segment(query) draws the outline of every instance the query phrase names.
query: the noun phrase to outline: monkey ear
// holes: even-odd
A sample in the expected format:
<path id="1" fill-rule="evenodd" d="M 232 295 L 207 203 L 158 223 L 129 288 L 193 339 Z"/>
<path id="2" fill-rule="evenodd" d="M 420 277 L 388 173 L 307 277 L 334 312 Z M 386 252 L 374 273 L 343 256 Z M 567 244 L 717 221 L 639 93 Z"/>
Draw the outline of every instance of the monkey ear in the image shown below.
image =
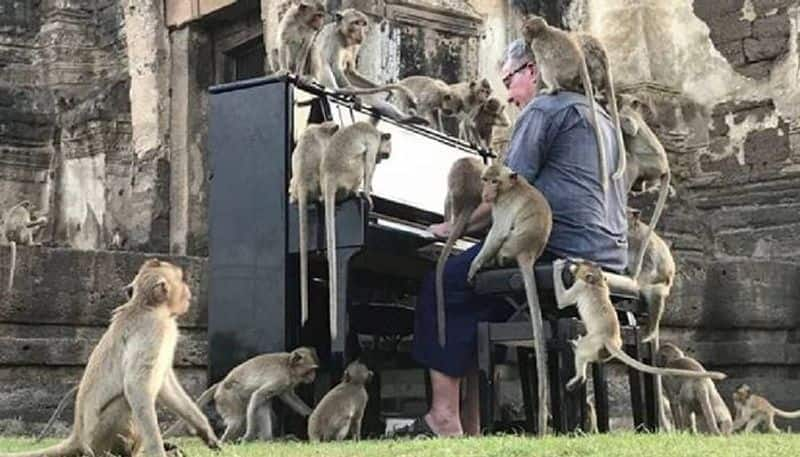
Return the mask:
<path id="1" fill-rule="evenodd" d="M 145 261 L 143 265 L 145 267 L 151 268 L 159 267 L 161 264 L 159 260 L 157 259 L 153 258 Z"/>
<path id="2" fill-rule="evenodd" d="M 133 281 L 123 287 L 123 291 L 125 292 L 126 296 L 129 300 L 133 297 L 134 287 Z"/>
<path id="3" fill-rule="evenodd" d="M 334 15 L 334 16 L 336 23 L 340 23 L 342 20 L 344 16 L 343 15 L 341 12 L 336 12 Z"/>
<path id="4" fill-rule="evenodd" d="M 302 354 L 297 350 L 295 350 L 291 352 L 289 361 L 291 365 L 295 365 L 302 361 Z"/>
<path id="5" fill-rule="evenodd" d="M 165 303 L 167 301 L 169 294 L 169 289 L 166 278 L 160 277 L 153 285 L 150 290 L 148 296 L 147 305 L 153 306 Z"/>
<path id="6" fill-rule="evenodd" d="M 512 181 L 517 181 L 518 177 L 518 173 L 514 172 L 513 172 L 509 174 L 509 179 Z"/>
<path id="7" fill-rule="evenodd" d="M 638 125 L 636 121 L 630 116 L 620 116 L 620 126 L 624 133 L 630 136 L 635 136 L 638 131 Z"/>
<path id="8" fill-rule="evenodd" d="M 474 89 L 478 84 L 478 81 L 472 80 L 469 84 L 470 89 Z"/>
<path id="9" fill-rule="evenodd" d="M 352 379 L 350 374 L 346 369 L 343 375 L 343 382 L 344 382 L 348 383 L 352 381 Z"/>
<path id="10" fill-rule="evenodd" d="M 389 133 L 382 133 L 380 138 L 381 138 L 382 141 L 390 141 L 391 139 L 391 134 Z"/>

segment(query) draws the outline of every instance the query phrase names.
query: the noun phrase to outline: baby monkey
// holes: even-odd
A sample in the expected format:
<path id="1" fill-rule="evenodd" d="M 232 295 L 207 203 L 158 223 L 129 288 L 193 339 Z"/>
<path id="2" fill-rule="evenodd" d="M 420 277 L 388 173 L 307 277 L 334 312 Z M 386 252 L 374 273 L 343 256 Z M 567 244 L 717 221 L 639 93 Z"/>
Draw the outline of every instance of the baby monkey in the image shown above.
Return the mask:
<path id="1" fill-rule="evenodd" d="M 10 252 L 9 275 L 6 289 L 10 292 L 13 288 L 16 265 L 17 245 L 33 246 L 39 244 L 34 242 L 34 234 L 37 228 L 47 223 L 47 217 L 40 217 L 35 220 L 31 218 L 31 202 L 27 200 L 23 200 L 8 210 L 3 217 L 3 224 L 0 228 L 0 240 L 3 240 L 10 245 Z"/>
<path id="2" fill-rule="evenodd" d="M 716 388 L 715 384 L 709 379 L 682 379 L 674 377 L 664 378 L 664 386 L 673 414 L 675 425 L 678 430 L 690 428 L 691 424 L 690 414 L 700 415 L 704 417 L 707 430 L 711 433 L 729 435 L 732 431 L 732 418 L 729 410 Z M 706 369 L 695 359 L 685 355 L 683 351 L 671 343 L 665 343 L 657 350 L 655 362 L 658 366 L 702 372 Z"/>
<path id="3" fill-rule="evenodd" d="M 694 371 L 653 367 L 642 363 L 632 358 L 621 349 L 623 343 L 619 321 L 610 299 L 610 290 L 601 268 L 595 263 L 584 260 L 569 264 L 569 270 L 575 278 L 574 284 L 569 289 L 565 289 L 562 281 L 554 281 L 556 296 L 564 298 L 558 308 L 563 308 L 577 302 L 579 315 L 586 329 L 586 335 L 570 342 L 575 348 L 575 377 L 569 380 L 566 386 L 568 390 L 573 390 L 586 380 L 588 363 L 615 358 L 635 369 L 654 375 L 683 376 L 693 378 L 708 378 L 719 380 L 727 378 L 724 373 L 709 371 L 698 372 Z M 564 261 L 556 261 L 556 269 L 563 268 Z"/>
<path id="4" fill-rule="evenodd" d="M 373 374 L 367 367 L 356 360 L 346 367 L 342 382 L 330 390 L 321 400 L 309 417 L 308 426 L 308 435 L 311 442 L 335 440 L 339 441 L 345 439 L 348 435 L 358 442 L 360 438 L 362 421 L 368 397 L 365 385 L 372 378 Z"/>
<path id="5" fill-rule="evenodd" d="M 774 407 L 766 398 L 752 393 L 748 384 L 742 384 L 737 388 L 733 394 L 733 399 L 736 412 L 736 418 L 733 424 L 734 432 L 744 426 L 746 433 L 751 433 L 759 424 L 764 424 L 769 432 L 778 433 L 782 431 L 776 427 L 774 420 L 776 415 L 788 419 L 795 419 L 800 418 L 800 410 L 788 412 Z"/>

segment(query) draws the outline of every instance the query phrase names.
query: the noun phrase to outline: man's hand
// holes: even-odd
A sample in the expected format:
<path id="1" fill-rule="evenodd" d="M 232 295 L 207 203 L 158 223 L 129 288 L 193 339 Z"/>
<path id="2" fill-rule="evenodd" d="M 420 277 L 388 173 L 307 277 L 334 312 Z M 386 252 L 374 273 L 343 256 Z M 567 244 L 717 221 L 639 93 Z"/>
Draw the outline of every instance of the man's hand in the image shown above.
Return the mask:
<path id="1" fill-rule="evenodd" d="M 452 227 L 449 221 L 444 222 L 439 224 L 434 224 L 428 227 L 427 230 L 434 235 L 439 238 L 447 238 L 450 234 L 452 230 Z"/>

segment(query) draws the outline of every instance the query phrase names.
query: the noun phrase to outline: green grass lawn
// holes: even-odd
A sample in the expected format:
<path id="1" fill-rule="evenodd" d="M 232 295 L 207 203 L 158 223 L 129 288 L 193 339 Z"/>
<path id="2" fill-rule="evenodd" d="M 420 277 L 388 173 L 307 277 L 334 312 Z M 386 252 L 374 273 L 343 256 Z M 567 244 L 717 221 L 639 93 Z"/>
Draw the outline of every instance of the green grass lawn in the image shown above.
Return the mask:
<path id="1" fill-rule="evenodd" d="M 236 457 L 284 457 L 317 456 L 333 457 L 340 456 L 354 457 L 459 456 L 537 457 L 542 456 L 629 456 L 644 457 L 667 456 L 671 457 L 698 456 L 742 457 L 751 456 L 800 456 L 800 435 L 792 434 L 768 435 L 764 434 L 738 435 L 728 438 L 674 434 L 653 435 L 626 433 L 615 433 L 607 435 L 572 437 L 550 437 L 540 440 L 532 437 L 506 436 L 496 436 L 476 439 L 452 439 L 386 440 L 317 444 L 302 442 L 280 442 L 267 444 L 227 445 L 219 455 L 205 448 L 198 439 L 185 438 L 173 441 L 181 447 L 187 457 L 225 456 Z M 39 449 L 30 438 L 6 438 L 0 438 L 0 452 Z M 53 444 L 57 441 L 49 438 L 43 445 Z"/>

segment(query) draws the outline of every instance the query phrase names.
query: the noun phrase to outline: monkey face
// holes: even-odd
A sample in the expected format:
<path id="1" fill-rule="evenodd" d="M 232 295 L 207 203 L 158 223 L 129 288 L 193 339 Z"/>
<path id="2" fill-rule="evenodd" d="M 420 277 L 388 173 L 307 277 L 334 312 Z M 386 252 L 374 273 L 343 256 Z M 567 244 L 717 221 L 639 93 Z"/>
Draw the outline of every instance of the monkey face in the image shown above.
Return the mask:
<path id="1" fill-rule="evenodd" d="M 525 22 L 523 26 L 523 34 L 527 41 L 529 41 L 533 38 L 537 36 L 544 31 L 547 27 L 547 23 L 543 18 L 533 15 L 531 15 Z"/>
<path id="2" fill-rule="evenodd" d="M 446 93 L 442 95 L 441 112 L 445 115 L 452 115 L 457 112 L 461 110 L 462 106 L 462 102 L 460 98 L 451 93 Z"/>
<path id="3" fill-rule="evenodd" d="M 391 133 L 381 133 L 380 141 L 377 156 L 377 162 L 390 158 L 391 154 Z"/>
<path id="4" fill-rule="evenodd" d="M 471 88 L 475 96 L 479 103 L 483 103 L 488 100 L 491 95 L 492 90 L 490 84 L 488 80 L 485 78 L 479 81 L 475 81 L 471 82 Z"/>
<path id="5" fill-rule="evenodd" d="M 734 402 L 740 403 L 744 403 L 748 399 L 751 394 L 751 390 L 748 384 L 742 384 L 734 391 L 733 396 Z"/>
<path id="6" fill-rule="evenodd" d="M 325 4 L 319 0 L 303 0 L 298 6 L 300 14 L 303 14 L 305 24 L 316 31 L 320 30 L 324 23 L 326 11 Z"/>
<path id="7" fill-rule="evenodd" d="M 574 264 L 574 271 L 571 267 L 571 271 L 574 273 L 576 280 L 581 280 L 590 285 L 601 285 L 606 281 L 601 268 L 595 263 L 584 260 Z"/>
<path id="8" fill-rule="evenodd" d="M 354 361 L 349 364 L 345 370 L 343 378 L 344 382 L 356 384 L 365 384 L 370 381 L 373 375 L 372 371 L 368 369 L 365 365 L 357 361 Z"/>
<path id="9" fill-rule="evenodd" d="M 487 203 L 494 203 L 500 195 L 506 192 L 515 185 L 518 178 L 517 174 L 507 167 L 498 163 L 494 163 L 485 169 L 481 176 L 483 184 L 482 195 L 482 200 Z"/>
<path id="10" fill-rule="evenodd" d="M 368 19 L 365 14 L 355 9 L 350 8 L 336 14 L 336 19 L 339 26 L 340 33 L 344 36 L 348 45 L 360 45 L 364 41 L 368 26 Z"/>

